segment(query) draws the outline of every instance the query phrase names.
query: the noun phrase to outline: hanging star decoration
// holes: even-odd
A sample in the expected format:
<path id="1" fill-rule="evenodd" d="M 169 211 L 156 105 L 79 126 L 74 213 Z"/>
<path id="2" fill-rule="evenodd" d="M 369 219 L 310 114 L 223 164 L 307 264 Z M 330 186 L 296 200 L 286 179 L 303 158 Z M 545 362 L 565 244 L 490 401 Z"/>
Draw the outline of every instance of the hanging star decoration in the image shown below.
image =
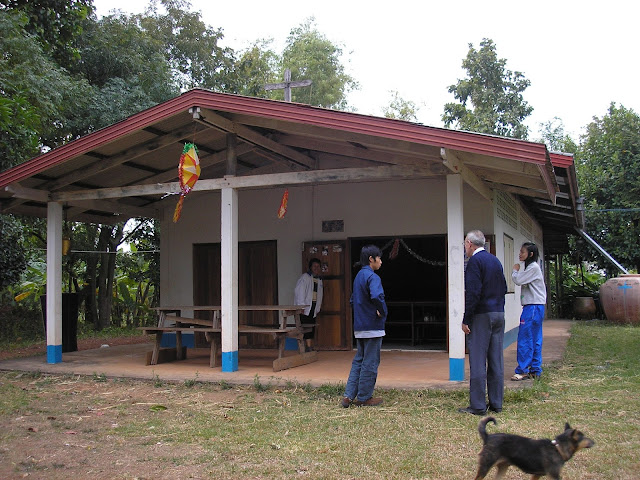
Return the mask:
<path id="1" fill-rule="evenodd" d="M 196 146 L 192 143 L 187 143 L 184 147 L 182 154 L 179 161 L 178 172 L 180 188 L 181 190 L 180 197 L 176 206 L 173 217 L 173 222 L 176 223 L 180 217 L 185 196 L 192 190 L 200 175 L 201 170 Z"/>
<path id="2" fill-rule="evenodd" d="M 285 189 L 278 212 L 277 217 L 278 215 L 278 219 L 283 219 L 287 211 L 288 198 L 289 194 L 288 189 Z"/>

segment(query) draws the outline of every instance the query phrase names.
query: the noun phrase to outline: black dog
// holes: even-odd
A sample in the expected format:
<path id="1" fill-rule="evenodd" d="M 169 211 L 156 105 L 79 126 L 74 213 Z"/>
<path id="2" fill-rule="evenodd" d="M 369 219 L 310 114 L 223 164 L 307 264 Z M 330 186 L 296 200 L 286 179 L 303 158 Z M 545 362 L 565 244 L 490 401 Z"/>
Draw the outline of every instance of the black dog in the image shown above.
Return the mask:
<path id="1" fill-rule="evenodd" d="M 565 430 L 553 440 L 545 439 L 536 440 L 516 435 L 503 433 L 487 434 L 485 425 L 489 422 L 497 423 L 493 417 L 487 417 L 479 422 L 478 430 L 484 445 L 479 455 L 479 463 L 478 470 L 475 480 L 483 480 L 491 468 L 496 464 L 497 468 L 496 479 L 502 479 L 509 466 L 513 465 L 525 472 L 532 475 L 532 479 L 536 480 L 545 475 L 555 480 L 560 479 L 560 472 L 564 464 L 580 449 L 593 447 L 594 442 L 577 429 L 572 429 L 569 424 L 565 422 Z"/>

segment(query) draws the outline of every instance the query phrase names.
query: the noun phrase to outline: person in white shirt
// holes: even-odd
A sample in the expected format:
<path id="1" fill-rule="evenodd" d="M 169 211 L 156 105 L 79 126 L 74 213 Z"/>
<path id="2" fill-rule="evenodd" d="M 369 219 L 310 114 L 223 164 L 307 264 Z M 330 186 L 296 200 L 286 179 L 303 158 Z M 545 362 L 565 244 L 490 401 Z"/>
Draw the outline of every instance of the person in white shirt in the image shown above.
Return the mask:
<path id="1" fill-rule="evenodd" d="M 309 270 L 301 275 L 296 284 L 294 292 L 294 305 L 306 305 L 304 313 L 300 315 L 301 324 L 315 324 L 315 319 L 321 308 L 323 293 L 323 289 L 322 280 L 319 276 L 321 272 L 321 261 L 317 258 L 312 258 L 309 262 Z M 310 332 L 304 334 L 306 346 L 306 351 L 310 351 L 314 348 L 313 343 L 315 332 L 315 327 L 313 327 Z"/>

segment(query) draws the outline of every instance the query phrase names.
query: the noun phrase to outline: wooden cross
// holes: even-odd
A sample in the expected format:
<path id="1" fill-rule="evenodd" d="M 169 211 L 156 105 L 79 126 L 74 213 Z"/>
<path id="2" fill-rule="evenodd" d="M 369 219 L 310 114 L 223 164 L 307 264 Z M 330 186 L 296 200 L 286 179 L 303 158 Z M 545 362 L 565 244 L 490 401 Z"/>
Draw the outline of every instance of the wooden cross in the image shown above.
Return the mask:
<path id="1" fill-rule="evenodd" d="M 268 91 L 272 90 L 283 89 L 284 91 L 284 100 L 287 102 L 291 102 L 291 88 L 301 87 L 308 86 L 312 84 L 312 80 L 291 81 L 291 73 L 289 68 L 285 69 L 284 82 L 272 84 L 265 84 L 264 89 Z"/>

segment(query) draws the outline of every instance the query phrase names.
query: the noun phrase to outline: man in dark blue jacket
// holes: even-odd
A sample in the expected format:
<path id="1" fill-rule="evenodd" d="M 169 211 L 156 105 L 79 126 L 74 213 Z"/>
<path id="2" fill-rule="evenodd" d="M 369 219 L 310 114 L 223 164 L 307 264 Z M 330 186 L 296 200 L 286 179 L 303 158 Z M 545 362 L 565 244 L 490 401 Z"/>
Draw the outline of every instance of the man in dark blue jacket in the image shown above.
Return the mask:
<path id="1" fill-rule="evenodd" d="M 380 277 L 375 272 L 382 266 L 381 251 L 376 245 L 369 245 L 362 248 L 360 256 L 361 269 L 355 277 L 351 299 L 354 319 L 354 335 L 356 339 L 357 349 L 346 386 L 344 395 L 340 403 L 342 407 L 348 408 L 352 404 L 359 406 L 378 406 L 384 401 L 380 398 L 373 397 L 373 392 L 377 378 L 382 339 L 385 334 L 385 323 L 387 315 L 387 309 Z"/>
<path id="2" fill-rule="evenodd" d="M 501 412 L 504 392 L 504 373 L 503 348 L 505 320 L 504 315 L 505 296 L 507 288 L 502 265 L 496 257 L 484 249 L 485 237 L 481 231 L 475 230 L 468 233 L 465 239 L 465 254 L 469 259 L 465 272 L 465 310 L 461 328 L 468 337 L 470 376 L 470 403 L 468 407 L 459 409 L 459 412 L 480 415 L 484 415 L 488 409 L 494 412 Z M 486 404 L 486 394 L 488 394 L 489 404 Z"/>

